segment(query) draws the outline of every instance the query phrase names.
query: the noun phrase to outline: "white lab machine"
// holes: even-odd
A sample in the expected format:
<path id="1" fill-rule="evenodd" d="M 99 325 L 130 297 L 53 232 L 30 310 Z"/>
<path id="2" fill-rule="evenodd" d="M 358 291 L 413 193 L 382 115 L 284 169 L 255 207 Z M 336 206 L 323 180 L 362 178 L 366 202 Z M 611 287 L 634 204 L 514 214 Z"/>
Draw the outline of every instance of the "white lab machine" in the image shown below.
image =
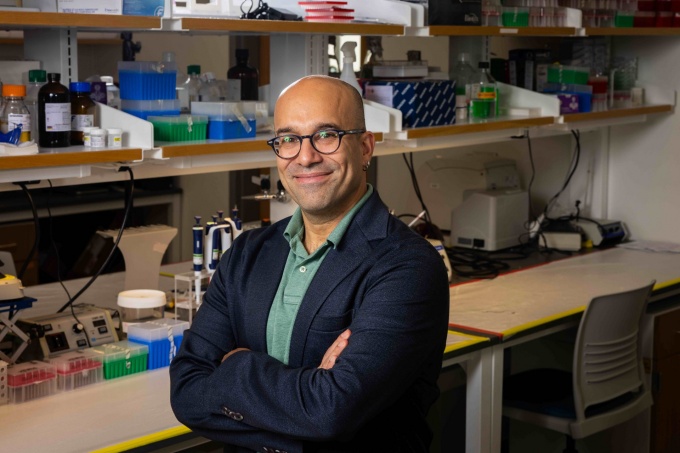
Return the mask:
<path id="1" fill-rule="evenodd" d="M 528 233 L 526 226 L 529 216 L 529 205 L 528 192 L 520 189 L 502 189 L 498 190 L 471 190 L 464 193 L 463 202 L 451 212 L 451 246 L 470 248 L 488 251 L 495 251 L 514 246 L 519 244 L 523 235 Z"/>

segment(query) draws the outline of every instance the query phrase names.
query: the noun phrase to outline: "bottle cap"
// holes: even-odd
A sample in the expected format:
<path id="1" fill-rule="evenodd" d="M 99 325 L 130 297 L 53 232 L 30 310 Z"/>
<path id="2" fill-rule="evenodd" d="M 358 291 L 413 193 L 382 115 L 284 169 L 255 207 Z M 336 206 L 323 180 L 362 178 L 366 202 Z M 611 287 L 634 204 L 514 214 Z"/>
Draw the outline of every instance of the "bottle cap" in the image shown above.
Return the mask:
<path id="1" fill-rule="evenodd" d="M 188 65 L 187 68 L 187 73 L 191 75 L 192 74 L 200 74 L 201 70 L 201 66 L 199 65 Z"/>
<path id="2" fill-rule="evenodd" d="M 79 92 L 85 92 L 89 93 L 90 91 L 90 83 L 88 82 L 71 82 L 69 85 L 69 90 L 76 93 Z"/>
<path id="3" fill-rule="evenodd" d="M 122 129 L 118 128 L 110 128 L 108 129 L 107 130 L 108 134 L 113 135 L 122 134 Z"/>
<path id="4" fill-rule="evenodd" d="M 28 73 L 28 81 L 32 83 L 39 82 L 37 83 L 46 82 L 47 78 L 47 74 L 45 70 L 37 69 L 33 69 L 35 70 L 29 70 Z"/>
<path id="5" fill-rule="evenodd" d="M 107 134 L 106 130 L 99 128 L 95 128 L 90 131 L 90 135 L 95 136 L 104 136 Z"/>
<path id="6" fill-rule="evenodd" d="M 23 85 L 3 85 L 2 90 L 2 95 L 5 97 L 24 97 L 26 94 L 26 87 Z"/>
<path id="7" fill-rule="evenodd" d="M 235 50 L 235 52 L 237 60 L 246 59 L 246 61 L 249 57 L 249 50 L 244 48 L 240 48 Z"/>

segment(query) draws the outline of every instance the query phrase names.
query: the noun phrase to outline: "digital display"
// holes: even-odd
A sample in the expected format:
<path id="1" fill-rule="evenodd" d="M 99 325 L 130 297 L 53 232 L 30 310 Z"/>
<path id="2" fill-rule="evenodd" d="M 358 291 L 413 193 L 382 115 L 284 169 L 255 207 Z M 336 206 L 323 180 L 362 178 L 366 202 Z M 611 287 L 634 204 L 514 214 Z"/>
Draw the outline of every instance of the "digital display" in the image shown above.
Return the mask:
<path id="1" fill-rule="evenodd" d="M 94 327 L 105 326 L 106 324 L 106 320 L 102 319 L 96 319 L 98 320 L 93 320 L 93 325 Z"/>

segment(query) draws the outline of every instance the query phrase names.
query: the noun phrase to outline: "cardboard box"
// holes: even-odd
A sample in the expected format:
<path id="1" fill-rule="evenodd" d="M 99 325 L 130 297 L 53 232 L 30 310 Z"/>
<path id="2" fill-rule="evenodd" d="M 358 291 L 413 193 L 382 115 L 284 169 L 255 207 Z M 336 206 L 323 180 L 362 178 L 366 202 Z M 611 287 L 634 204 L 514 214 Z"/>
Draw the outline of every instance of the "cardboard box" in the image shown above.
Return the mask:
<path id="1" fill-rule="evenodd" d="M 165 0 L 123 0 L 123 15 L 152 16 L 164 16 L 165 8 Z"/>
<path id="2" fill-rule="evenodd" d="M 122 0 L 23 0 L 23 7 L 39 8 L 41 12 L 56 12 L 86 14 L 99 14 L 122 15 Z"/>
<path id="3" fill-rule="evenodd" d="M 402 126 L 410 128 L 449 125 L 455 123 L 455 81 L 441 80 L 419 80 L 415 81 L 403 80 L 372 80 L 366 82 L 364 98 L 401 110 L 403 117 L 403 122 Z"/>
<path id="4" fill-rule="evenodd" d="M 427 25 L 464 25 L 477 26 L 481 25 L 481 0 L 429 0 L 427 11 Z"/>

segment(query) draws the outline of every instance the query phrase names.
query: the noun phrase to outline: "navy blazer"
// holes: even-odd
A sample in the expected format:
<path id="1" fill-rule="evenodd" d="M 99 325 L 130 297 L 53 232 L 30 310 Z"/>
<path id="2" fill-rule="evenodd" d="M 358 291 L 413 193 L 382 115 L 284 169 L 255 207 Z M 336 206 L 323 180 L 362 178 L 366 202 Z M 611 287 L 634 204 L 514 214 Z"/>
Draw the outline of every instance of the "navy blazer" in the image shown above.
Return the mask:
<path id="1" fill-rule="evenodd" d="M 441 367 L 448 323 L 449 295 L 446 268 L 435 248 L 390 214 L 375 191 L 356 215 L 339 244 L 328 252 L 303 298 L 292 333 L 288 366 L 267 355 L 266 331 L 269 312 L 291 247 L 282 235 L 290 218 L 265 228 L 248 231 L 240 236 L 221 260 L 190 329 L 185 332 L 181 347 L 170 367 L 172 408 L 178 420 L 200 435 L 235 447 L 228 451 L 291 452 L 428 452 L 432 435 L 424 418 L 439 393 L 436 382 Z M 352 329 L 349 344 L 331 370 L 317 369 L 327 348 L 347 328 Z M 221 363 L 223 356 L 235 348 L 246 348 L 251 351 L 237 352 Z"/>

